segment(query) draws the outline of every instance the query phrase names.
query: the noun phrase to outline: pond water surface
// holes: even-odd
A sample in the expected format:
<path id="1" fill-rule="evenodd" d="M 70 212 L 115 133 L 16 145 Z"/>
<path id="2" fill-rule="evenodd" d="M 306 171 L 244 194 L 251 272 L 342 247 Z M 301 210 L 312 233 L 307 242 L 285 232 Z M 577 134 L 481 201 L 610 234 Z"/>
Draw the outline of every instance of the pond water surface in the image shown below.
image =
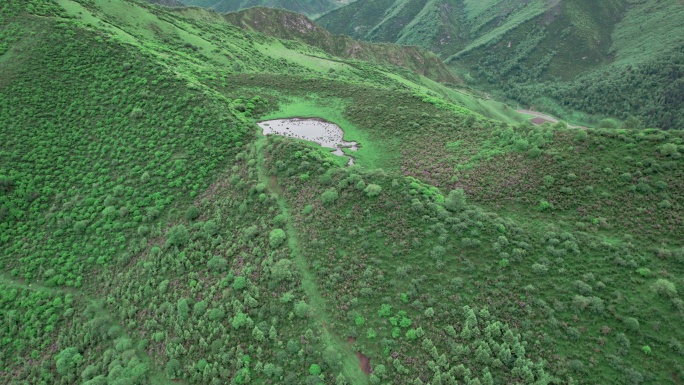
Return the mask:
<path id="1" fill-rule="evenodd" d="M 323 147 L 334 149 L 333 154 L 340 156 L 344 156 L 343 148 L 348 148 L 352 151 L 358 151 L 358 144 L 355 142 L 347 142 L 343 140 L 344 132 L 338 125 L 316 118 L 290 118 L 288 119 L 279 119 L 259 122 L 258 124 L 262 129 L 263 135 L 273 134 L 311 141 L 317 143 Z M 349 155 L 349 160 L 348 165 L 354 165 L 354 158 Z"/>

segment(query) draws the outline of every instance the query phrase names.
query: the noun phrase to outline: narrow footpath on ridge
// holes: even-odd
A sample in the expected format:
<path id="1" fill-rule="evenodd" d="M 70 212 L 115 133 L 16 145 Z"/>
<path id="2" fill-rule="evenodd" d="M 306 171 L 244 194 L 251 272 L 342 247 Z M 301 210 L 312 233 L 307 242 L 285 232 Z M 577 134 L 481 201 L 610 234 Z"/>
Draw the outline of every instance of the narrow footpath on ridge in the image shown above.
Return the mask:
<path id="1" fill-rule="evenodd" d="M 275 197 L 281 212 L 288 219 L 284 229 L 286 233 L 288 246 L 290 250 L 292 259 L 300 273 L 302 286 L 306 295 L 307 302 L 310 306 L 311 315 L 316 326 L 320 331 L 322 341 L 326 347 L 331 347 L 341 355 L 341 372 L 350 384 L 368 385 L 368 378 L 361 369 L 356 353 L 347 342 L 329 330 L 327 326 L 331 324 L 327 313 L 325 300 L 321 295 L 316 284 L 314 274 L 310 271 L 308 262 L 302 254 L 299 246 L 297 232 L 289 221 L 289 208 L 285 199 L 281 197 L 277 179 L 271 179 L 265 165 L 263 147 L 267 139 L 259 133 L 259 138 L 256 142 L 258 179 L 267 185 L 268 192 Z"/>

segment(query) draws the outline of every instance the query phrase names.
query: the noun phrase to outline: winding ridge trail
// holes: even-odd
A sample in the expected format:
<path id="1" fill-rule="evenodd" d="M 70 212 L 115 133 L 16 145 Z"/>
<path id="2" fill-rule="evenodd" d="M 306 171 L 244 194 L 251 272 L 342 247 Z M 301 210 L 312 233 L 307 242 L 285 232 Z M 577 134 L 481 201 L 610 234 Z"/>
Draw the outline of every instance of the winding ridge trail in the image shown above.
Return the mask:
<path id="1" fill-rule="evenodd" d="M 288 220 L 284 229 L 287 235 L 288 246 L 291 252 L 291 257 L 301 275 L 301 280 L 315 325 L 320 330 L 322 341 L 326 346 L 334 348 L 341 356 L 341 372 L 351 384 L 358 385 L 368 384 L 368 378 L 361 370 L 356 352 L 351 347 L 347 342 L 329 330 L 327 325 L 331 325 L 326 309 L 326 304 L 317 287 L 314 275 L 309 269 L 308 262 L 303 255 L 299 246 L 297 232 Z M 256 142 L 258 178 L 262 182 L 266 183 L 268 191 L 276 198 L 280 211 L 289 219 L 289 208 L 285 199 L 279 195 L 280 188 L 276 178 L 270 178 L 265 165 L 263 150 L 266 138 L 259 133 L 259 138 Z"/>

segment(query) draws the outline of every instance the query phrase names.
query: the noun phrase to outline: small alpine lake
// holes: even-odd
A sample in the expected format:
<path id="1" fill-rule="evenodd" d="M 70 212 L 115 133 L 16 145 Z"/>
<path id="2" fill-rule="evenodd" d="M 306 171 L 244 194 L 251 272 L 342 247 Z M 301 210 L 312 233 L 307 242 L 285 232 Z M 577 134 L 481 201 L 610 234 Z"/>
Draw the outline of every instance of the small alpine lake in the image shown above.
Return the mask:
<path id="1" fill-rule="evenodd" d="M 358 151 L 358 146 L 357 142 L 347 142 L 343 140 L 344 131 L 337 125 L 318 118 L 289 118 L 264 121 L 256 123 L 262 128 L 263 135 L 273 134 L 315 142 L 323 147 L 334 149 L 333 154 L 340 156 L 345 155 L 341 148 L 348 148 L 352 151 Z M 349 159 L 348 165 L 354 165 L 354 158 L 348 155 Z"/>

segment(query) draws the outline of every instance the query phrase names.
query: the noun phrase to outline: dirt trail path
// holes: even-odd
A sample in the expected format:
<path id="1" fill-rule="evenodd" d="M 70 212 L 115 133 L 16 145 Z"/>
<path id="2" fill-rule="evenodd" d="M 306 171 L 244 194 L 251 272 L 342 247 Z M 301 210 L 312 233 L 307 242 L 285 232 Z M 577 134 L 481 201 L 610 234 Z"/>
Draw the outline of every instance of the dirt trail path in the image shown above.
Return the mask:
<path id="1" fill-rule="evenodd" d="M 45 286 L 41 283 L 37 281 L 32 281 L 28 283 L 23 278 L 11 276 L 5 272 L 0 272 L 0 284 L 6 285 L 7 287 L 11 287 L 34 291 L 46 291 L 52 293 L 59 293 L 70 294 L 74 296 L 85 298 L 82 292 L 75 288 L 63 286 L 57 287 L 53 287 Z"/>
<path id="2" fill-rule="evenodd" d="M 338 336 L 332 333 L 326 325 L 330 324 L 325 301 L 317 287 L 314 275 L 309 269 L 308 262 L 303 255 L 299 246 L 297 233 L 293 226 L 288 222 L 284 229 L 287 235 L 288 246 L 291 252 L 291 256 L 302 278 L 302 286 L 307 298 L 315 325 L 320 330 L 323 343 L 334 348 L 341 356 L 341 372 L 351 384 L 358 385 L 368 384 L 368 378 L 361 370 L 356 352 L 344 341 Z M 265 166 L 262 148 L 266 140 L 261 134 L 256 144 L 258 154 L 257 165 L 259 180 L 267 184 L 269 192 L 275 196 L 280 210 L 285 216 L 289 218 L 289 208 L 285 199 L 278 194 L 280 189 L 276 178 L 269 176 Z"/>
<path id="3" fill-rule="evenodd" d="M 515 111 L 521 114 L 534 116 L 534 117 L 543 119 L 552 123 L 557 123 L 558 121 L 559 120 L 549 115 L 544 114 L 536 111 L 520 109 L 522 110 L 520 110 Z M 568 127 L 573 128 L 581 128 L 578 126 L 576 126 L 568 124 Z"/>

